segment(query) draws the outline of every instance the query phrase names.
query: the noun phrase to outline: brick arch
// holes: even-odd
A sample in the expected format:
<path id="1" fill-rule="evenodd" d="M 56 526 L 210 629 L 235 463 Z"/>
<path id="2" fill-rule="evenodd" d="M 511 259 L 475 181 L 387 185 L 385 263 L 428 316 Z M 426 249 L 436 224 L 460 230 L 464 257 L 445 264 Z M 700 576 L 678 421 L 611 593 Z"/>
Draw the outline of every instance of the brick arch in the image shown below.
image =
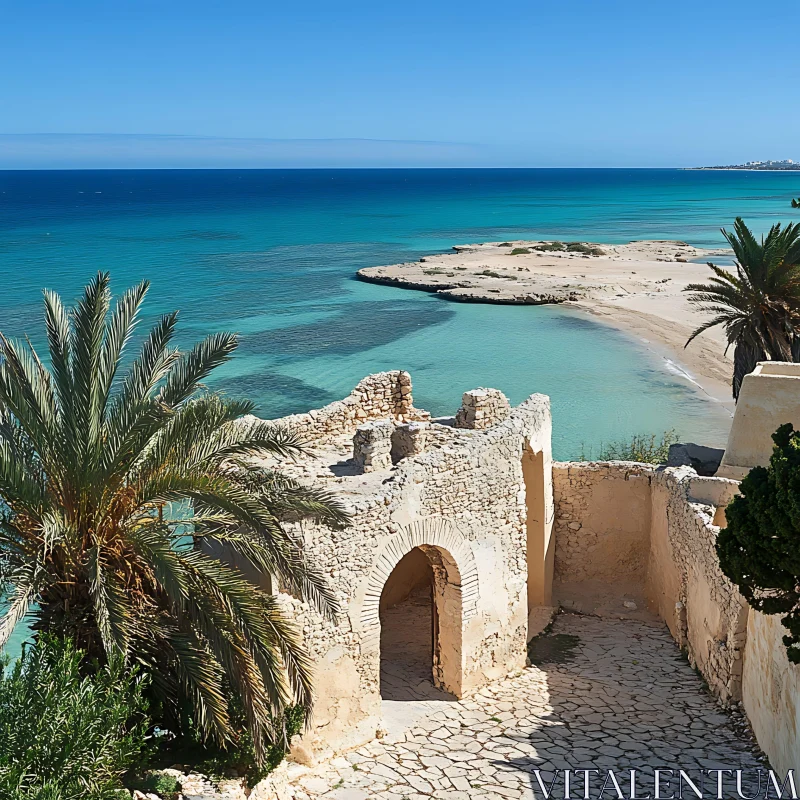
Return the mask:
<path id="1" fill-rule="evenodd" d="M 477 605 L 479 594 L 477 565 L 470 543 L 451 522 L 443 518 L 428 517 L 410 524 L 389 538 L 382 548 L 370 572 L 360 617 L 362 636 L 362 647 L 367 650 L 378 649 L 380 642 L 380 629 L 379 606 L 381 594 L 386 581 L 401 558 L 416 547 L 424 549 L 434 548 L 438 551 L 447 570 L 449 582 L 460 590 L 463 621 L 467 620 L 477 615 Z"/>

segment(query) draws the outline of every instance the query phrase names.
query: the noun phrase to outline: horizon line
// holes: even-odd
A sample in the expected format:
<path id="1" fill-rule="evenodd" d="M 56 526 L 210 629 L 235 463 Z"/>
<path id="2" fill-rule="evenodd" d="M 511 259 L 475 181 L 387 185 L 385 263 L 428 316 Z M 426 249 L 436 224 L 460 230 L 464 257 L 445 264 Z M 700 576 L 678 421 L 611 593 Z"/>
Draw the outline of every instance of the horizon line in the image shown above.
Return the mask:
<path id="1" fill-rule="evenodd" d="M 345 167 L 303 166 L 243 167 L 219 166 L 200 167 L 196 166 L 150 167 L 25 167 L 20 168 L 0 167 L 0 173 L 11 172 L 37 172 L 42 171 L 65 172 L 100 172 L 123 171 L 129 172 L 152 171 L 226 171 L 230 172 L 257 171 L 333 171 L 341 172 L 350 171 L 412 171 L 513 170 L 517 171 L 526 170 L 640 170 L 663 171 L 731 171 L 776 172 L 792 174 L 793 170 L 751 170 L 732 168 L 668 166 L 495 166 L 476 165 L 472 166 L 379 166 L 370 165 Z"/>

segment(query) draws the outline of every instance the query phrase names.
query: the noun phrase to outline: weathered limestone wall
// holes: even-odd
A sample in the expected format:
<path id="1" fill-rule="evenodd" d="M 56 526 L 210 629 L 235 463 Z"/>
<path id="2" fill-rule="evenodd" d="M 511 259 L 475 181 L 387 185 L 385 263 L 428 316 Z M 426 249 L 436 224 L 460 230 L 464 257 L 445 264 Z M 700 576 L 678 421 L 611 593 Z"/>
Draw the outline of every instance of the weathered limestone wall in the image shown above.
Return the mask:
<path id="1" fill-rule="evenodd" d="M 459 428 L 482 430 L 490 427 L 506 419 L 510 412 L 510 403 L 503 393 L 495 389 L 480 388 L 464 393 L 462 397 L 462 405 L 455 417 L 455 426 Z"/>
<path id="2" fill-rule="evenodd" d="M 695 501 L 709 496 L 726 497 L 730 486 L 718 479 L 698 477 L 690 467 L 680 467 L 657 471 L 653 478 L 651 547 L 647 583 L 650 606 L 667 624 L 677 643 L 686 651 L 691 664 L 702 672 L 711 690 L 725 703 L 741 699 L 743 652 L 745 645 L 748 607 L 736 589 L 720 570 L 715 544 L 719 528 L 713 524 L 715 507 Z"/>
<path id="3" fill-rule="evenodd" d="M 783 775 L 791 768 L 800 775 L 800 665 L 794 665 L 789 662 L 781 639 L 785 632 L 778 615 L 766 616 L 751 610 L 747 628 L 747 643 L 744 656 L 743 705 L 761 748 L 768 754 L 771 765 Z"/>
<path id="4" fill-rule="evenodd" d="M 360 425 L 371 420 L 392 418 L 400 423 L 429 418 L 428 414 L 413 408 L 411 377 L 408 372 L 397 370 L 370 375 L 361 380 L 349 395 L 341 401 L 336 401 L 320 409 L 303 414 L 292 415 L 281 419 L 281 424 L 311 440 L 323 440 L 354 431 Z"/>
<path id="5" fill-rule="evenodd" d="M 529 621 L 528 638 L 538 634 L 552 620 L 553 604 L 553 580 L 555 553 L 555 537 L 553 531 L 553 521 L 555 513 L 551 482 L 553 467 L 549 450 L 545 448 L 535 450 L 531 442 L 526 442 L 523 450 L 522 467 L 525 498 L 527 541 L 527 581 Z"/>
<path id="6" fill-rule="evenodd" d="M 556 559 L 554 590 L 561 605 L 628 616 L 622 604 L 628 595 L 631 579 L 644 588 L 649 607 L 666 623 L 672 635 L 707 682 L 711 691 L 725 704 L 741 700 L 760 745 L 777 771 L 800 770 L 800 666 L 791 665 L 786 657 L 779 616 L 765 616 L 751 610 L 736 589 L 721 572 L 715 550 L 720 520 L 724 525 L 724 507 L 738 491 L 738 481 L 700 477 L 689 467 L 658 469 L 645 465 L 612 462 L 554 464 Z M 607 601 L 594 584 L 595 571 L 608 582 L 611 599 Z"/>
<path id="7" fill-rule="evenodd" d="M 379 420 L 361 425 L 357 428 L 353 438 L 353 459 L 356 468 L 363 473 L 386 469 L 391 466 L 392 438 L 394 427 L 391 420 Z"/>
<path id="8" fill-rule="evenodd" d="M 426 449 L 428 425 L 426 422 L 412 422 L 396 425 L 392 433 L 390 457 L 393 464 L 405 458 L 421 454 Z"/>
<path id="9" fill-rule="evenodd" d="M 653 466 L 626 462 L 572 462 L 553 464 L 555 550 L 554 596 L 562 606 L 586 613 L 622 613 L 633 616 L 630 612 L 644 607 L 645 586 L 650 546 L 651 500 L 651 483 L 655 470 Z"/>
<path id="10" fill-rule="evenodd" d="M 542 508 L 552 509 L 549 398 L 536 394 L 519 406 L 498 415 L 493 426 L 466 430 L 430 422 L 414 446 L 395 440 L 395 464 L 378 463 L 367 474 L 349 457 L 332 454 L 329 469 L 312 460 L 300 465 L 299 475 L 317 475 L 316 482 L 345 502 L 352 515 L 352 525 L 340 532 L 307 523 L 295 528 L 312 560 L 334 589 L 342 612 L 334 624 L 320 618 L 314 611 L 289 597 L 315 661 L 317 695 L 311 732 L 305 737 L 307 746 L 319 752 L 340 750 L 372 738 L 381 725 L 380 676 L 380 608 L 382 591 L 394 569 L 416 546 L 424 551 L 433 570 L 440 645 L 437 672 L 442 686 L 462 696 L 523 667 L 525 663 L 528 613 L 526 541 L 527 500 L 540 496 Z M 319 453 L 342 447 L 342 430 L 352 434 L 371 415 L 394 424 L 425 415 L 412 408 L 406 373 L 384 373 L 361 381 L 361 399 L 332 404 L 321 411 L 290 418 L 288 422 Z M 521 460 L 526 450 L 539 454 L 543 468 L 527 487 Z M 398 596 L 416 581 L 406 562 L 400 588 L 389 588 Z M 550 526 L 543 521 L 544 547 L 550 543 Z"/>
<path id="11" fill-rule="evenodd" d="M 720 467 L 716 474 L 723 477 L 741 479 L 754 465 L 766 466 L 772 453 L 773 445 L 771 437 L 780 425 L 791 421 L 796 428 L 800 428 L 800 404 L 797 399 L 800 394 L 800 364 L 788 362 L 760 362 L 753 372 L 744 376 L 727 444 Z"/>

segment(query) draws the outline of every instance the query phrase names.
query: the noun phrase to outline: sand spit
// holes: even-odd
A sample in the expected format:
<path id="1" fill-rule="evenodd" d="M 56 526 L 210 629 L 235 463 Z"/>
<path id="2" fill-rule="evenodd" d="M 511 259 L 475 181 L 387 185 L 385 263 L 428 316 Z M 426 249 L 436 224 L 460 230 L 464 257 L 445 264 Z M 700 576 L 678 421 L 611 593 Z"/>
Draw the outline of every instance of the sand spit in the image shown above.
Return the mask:
<path id="1" fill-rule="evenodd" d="M 704 250 L 679 241 L 657 240 L 615 245 L 588 243 L 555 243 L 551 241 L 511 241 L 455 246 L 452 253 L 427 256 L 416 262 L 361 269 L 357 274 L 360 280 L 429 292 L 451 301 L 520 305 L 562 304 L 591 313 L 600 321 L 630 332 L 662 357 L 669 369 L 684 376 L 714 398 L 729 404 L 730 359 L 725 356 L 723 332 L 711 329 L 684 350 L 687 337 L 705 318 L 689 304 L 683 291 L 687 284 L 708 279 L 710 272 L 705 261 L 732 254 L 726 249 Z"/>

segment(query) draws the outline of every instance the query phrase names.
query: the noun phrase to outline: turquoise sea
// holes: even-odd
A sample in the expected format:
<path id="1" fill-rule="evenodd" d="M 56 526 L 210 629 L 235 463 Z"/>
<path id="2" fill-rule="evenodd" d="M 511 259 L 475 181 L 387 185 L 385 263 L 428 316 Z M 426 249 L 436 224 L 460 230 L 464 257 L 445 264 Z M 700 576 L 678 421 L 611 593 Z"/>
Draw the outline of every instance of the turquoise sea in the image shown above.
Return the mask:
<path id="1" fill-rule="evenodd" d="M 352 276 L 359 267 L 408 260 L 461 243 L 524 237 L 546 237 L 621 242 L 637 238 L 679 238 L 698 245 L 719 245 L 719 228 L 741 213 L 757 230 L 795 215 L 788 200 L 800 194 L 800 174 L 663 170 L 212 170 L 206 171 L 0 171 L 0 330 L 42 340 L 40 289 L 50 286 L 72 299 L 95 270 L 110 269 L 118 291 L 143 277 L 152 280 L 149 315 L 179 308 L 185 343 L 216 329 L 233 329 L 243 335 L 239 356 L 217 376 L 220 387 L 257 400 L 262 416 L 274 417 L 319 406 L 343 395 L 367 372 L 400 367 L 412 371 L 417 403 L 437 414 L 453 413 L 464 390 L 485 384 L 503 389 L 516 403 L 535 390 L 550 394 L 553 403 L 555 456 L 563 459 L 633 433 L 676 428 L 685 438 L 723 442 L 728 416 L 634 340 L 599 325 L 579 312 L 559 307 L 503 307 L 453 304 L 425 294 L 358 283 Z"/>
<path id="2" fill-rule="evenodd" d="M 438 415 L 455 413 L 462 391 L 479 386 L 499 387 L 516 403 L 535 391 L 551 395 L 554 421 L 554 456 L 564 460 L 634 433 L 676 429 L 684 439 L 723 445 L 730 416 L 635 340 L 595 323 L 580 312 L 560 307 L 508 307 L 454 304 L 420 293 L 359 283 L 352 276 L 361 267 L 409 260 L 462 243 L 532 237 L 619 242 L 644 238 L 678 238 L 697 245 L 720 245 L 719 228 L 741 215 L 758 230 L 795 215 L 788 200 L 800 194 L 800 173 L 710 172 L 667 170 L 258 170 L 250 171 L 0 171 L 0 331 L 42 343 L 41 288 L 50 287 L 72 300 L 95 270 L 110 270 L 117 291 L 146 277 L 153 283 L 147 309 L 150 319 L 167 310 L 180 309 L 185 344 L 214 330 L 231 329 L 242 333 L 240 354 L 218 374 L 217 386 L 258 401 L 261 416 L 275 417 L 319 406 L 345 395 L 364 374 L 399 367 L 412 372 L 416 404 Z M 9 652 L 18 648 L 21 630 Z"/>

